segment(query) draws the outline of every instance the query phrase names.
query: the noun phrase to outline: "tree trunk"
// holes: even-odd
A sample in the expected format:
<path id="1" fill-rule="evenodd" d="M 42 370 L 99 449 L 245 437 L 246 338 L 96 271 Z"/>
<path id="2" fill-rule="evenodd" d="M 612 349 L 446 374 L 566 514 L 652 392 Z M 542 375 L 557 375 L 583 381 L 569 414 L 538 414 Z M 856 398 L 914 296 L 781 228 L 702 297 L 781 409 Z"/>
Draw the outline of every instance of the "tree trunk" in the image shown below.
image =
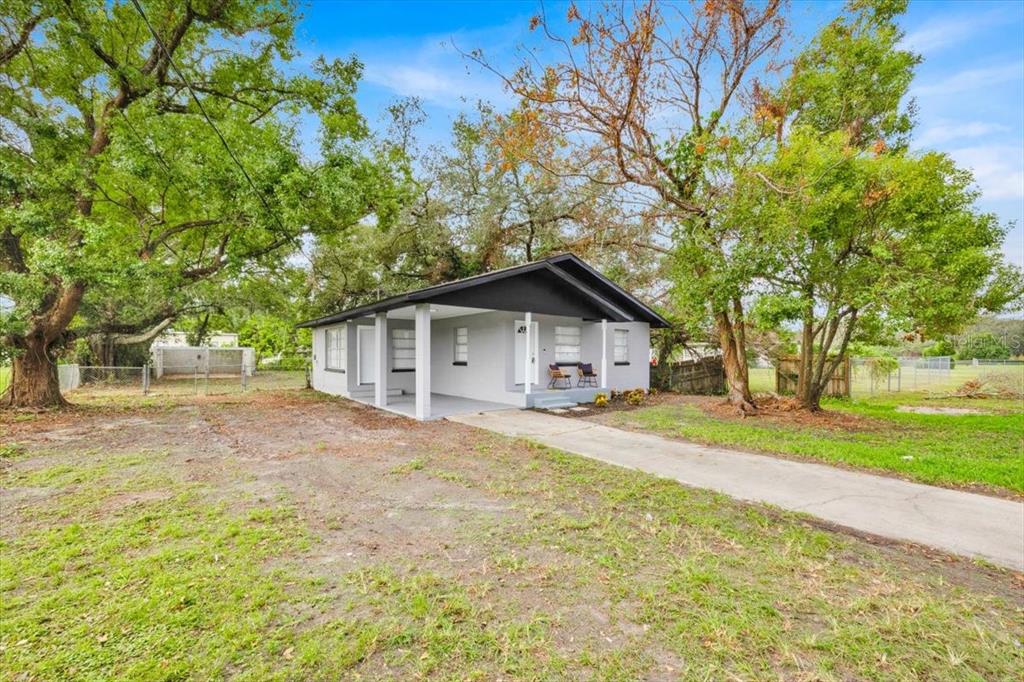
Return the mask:
<path id="1" fill-rule="evenodd" d="M 56 358 L 52 355 L 50 345 L 42 334 L 38 333 L 24 338 L 23 352 L 13 358 L 11 382 L 0 402 L 5 407 L 45 407 L 62 406 L 67 403 L 62 396 L 60 390 Z"/>
<path id="2" fill-rule="evenodd" d="M 67 404 L 60 392 L 56 357 L 53 353 L 53 345 L 64 333 L 80 306 L 85 290 L 85 284 L 73 283 L 55 291 L 48 301 L 50 305 L 33 316 L 27 335 L 13 337 L 12 344 L 20 351 L 13 359 L 11 384 L 0 400 L 0 405 L 7 407 L 59 407 Z"/>
<path id="3" fill-rule="evenodd" d="M 723 366 L 726 377 L 728 402 L 744 413 L 753 412 L 757 409 L 750 391 L 748 378 L 743 335 L 737 335 L 736 326 L 725 311 L 714 314 L 723 356 Z"/>

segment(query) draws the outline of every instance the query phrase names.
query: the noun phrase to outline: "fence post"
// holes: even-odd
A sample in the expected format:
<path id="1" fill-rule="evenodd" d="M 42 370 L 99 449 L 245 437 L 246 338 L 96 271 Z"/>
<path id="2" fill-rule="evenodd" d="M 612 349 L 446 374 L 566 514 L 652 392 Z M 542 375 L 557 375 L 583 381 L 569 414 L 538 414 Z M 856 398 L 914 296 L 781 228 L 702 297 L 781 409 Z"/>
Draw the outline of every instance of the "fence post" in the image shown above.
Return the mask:
<path id="1" fill-rule="evenodd" d="M 198 367 L 194 365 L 194 394 L 198 396 Z"/>
<path id="2" fill-rule="evenodd" d="M 149 391 L 149 376 L 150 366 L 148 362 L 143 365 L 142 372 L 142 381 L 143 395 L 148 395 Z"/>

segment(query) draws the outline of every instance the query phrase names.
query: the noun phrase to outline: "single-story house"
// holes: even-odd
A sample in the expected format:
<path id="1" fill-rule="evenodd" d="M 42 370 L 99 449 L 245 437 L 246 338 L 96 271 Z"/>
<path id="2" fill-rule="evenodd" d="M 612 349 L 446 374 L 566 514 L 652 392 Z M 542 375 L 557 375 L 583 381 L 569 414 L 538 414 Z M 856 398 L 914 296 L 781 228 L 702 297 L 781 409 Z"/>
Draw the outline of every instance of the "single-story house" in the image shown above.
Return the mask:
<path id="1" fill-rule="evenodd" d="M 529 263 L 420 289 L 300 324 L 313 329 L 312 384 L 316 390 L 357 400 L 424 420 L 453 414 L 517 407 L 552 407 L 592 401 L 598 392 L 649 387 L 650 328 L 669 326 L 664 318 L 574 255 L 564 254 Z M 548 369 L 553 365 L 571 376 L 552 387 Z M 578 364 L 588 364 L 597 376 L 579 377 Z"/>

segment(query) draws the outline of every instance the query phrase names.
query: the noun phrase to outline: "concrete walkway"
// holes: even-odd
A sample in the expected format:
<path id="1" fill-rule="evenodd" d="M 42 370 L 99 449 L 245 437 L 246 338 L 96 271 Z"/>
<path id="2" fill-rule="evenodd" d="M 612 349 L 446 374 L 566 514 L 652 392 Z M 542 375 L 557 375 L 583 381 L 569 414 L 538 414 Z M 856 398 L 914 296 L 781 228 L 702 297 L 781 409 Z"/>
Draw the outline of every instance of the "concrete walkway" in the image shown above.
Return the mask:
<path id="1" fill-rule="evenodd" d="M 1024 572 L 1024 503 L 902 481 L 898 479 L 850 471 L 826 465 L 794 461 L 671 440 L 653 435 L 626 431 L 585 421 L 522 410 L 504 410 L 479 414 L 453 416 L 448 419 L 511 436 L 526 437 L 538 443 L 627 468 L 640 470 L 696 487 L 711 489 L 742 500 L 769 503 L 788 510 L 803 512 L 843 526 L 881 536 L 926 545 L 970 557 L 980 557 L 1005 567 Z"/>

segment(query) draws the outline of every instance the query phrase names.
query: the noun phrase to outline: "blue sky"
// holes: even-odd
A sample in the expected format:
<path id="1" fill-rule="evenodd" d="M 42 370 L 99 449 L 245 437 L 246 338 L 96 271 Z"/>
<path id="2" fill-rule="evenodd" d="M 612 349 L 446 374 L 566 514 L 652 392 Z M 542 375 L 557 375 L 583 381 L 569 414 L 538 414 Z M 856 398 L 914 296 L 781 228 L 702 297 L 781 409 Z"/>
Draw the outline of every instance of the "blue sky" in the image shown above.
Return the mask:
<path id="1" fill-rule="evenodd" d="M 1008 260 L 1024 266 L 1024 2 L 921 2 L 912 2 L 904 18 L 905 44 L 923 57 L 910 93 L 917 102 L 918 114 L 914 145 L 918 149 L 937 149 L 951 154 L 960 165 L 971 169 L 982 192 L 980 208 L 996 213 L 1004 223 L 1015 222 L 1004 247 Z M 497 78 L 467 62 L 458 52 L 481 48 L 499 64 L 514 64 L 517 46 L 538 44 L 528 29 L 528 18 L 537 12 L 541 3 L 531 0 L 520 2 L 315 2 L 306 8 L 298 39 L 304 56 L 357 56 L 366 66 L 358 97 L 363 114 L 373 126 L 382 126 L 384 107 L 401 97 L 421 97 L 429 119 L 419 138 L 424 144 L 445 143 L 453 118 L 482 98 L 500 106 L 510 103 Z M 792 7 L 794 46 L 806 39 L 838 12 L 840 2 L 795 2 Z M 565 3 L 549 1 L 544 5 L 550 16 L 564 17 Z"/>

